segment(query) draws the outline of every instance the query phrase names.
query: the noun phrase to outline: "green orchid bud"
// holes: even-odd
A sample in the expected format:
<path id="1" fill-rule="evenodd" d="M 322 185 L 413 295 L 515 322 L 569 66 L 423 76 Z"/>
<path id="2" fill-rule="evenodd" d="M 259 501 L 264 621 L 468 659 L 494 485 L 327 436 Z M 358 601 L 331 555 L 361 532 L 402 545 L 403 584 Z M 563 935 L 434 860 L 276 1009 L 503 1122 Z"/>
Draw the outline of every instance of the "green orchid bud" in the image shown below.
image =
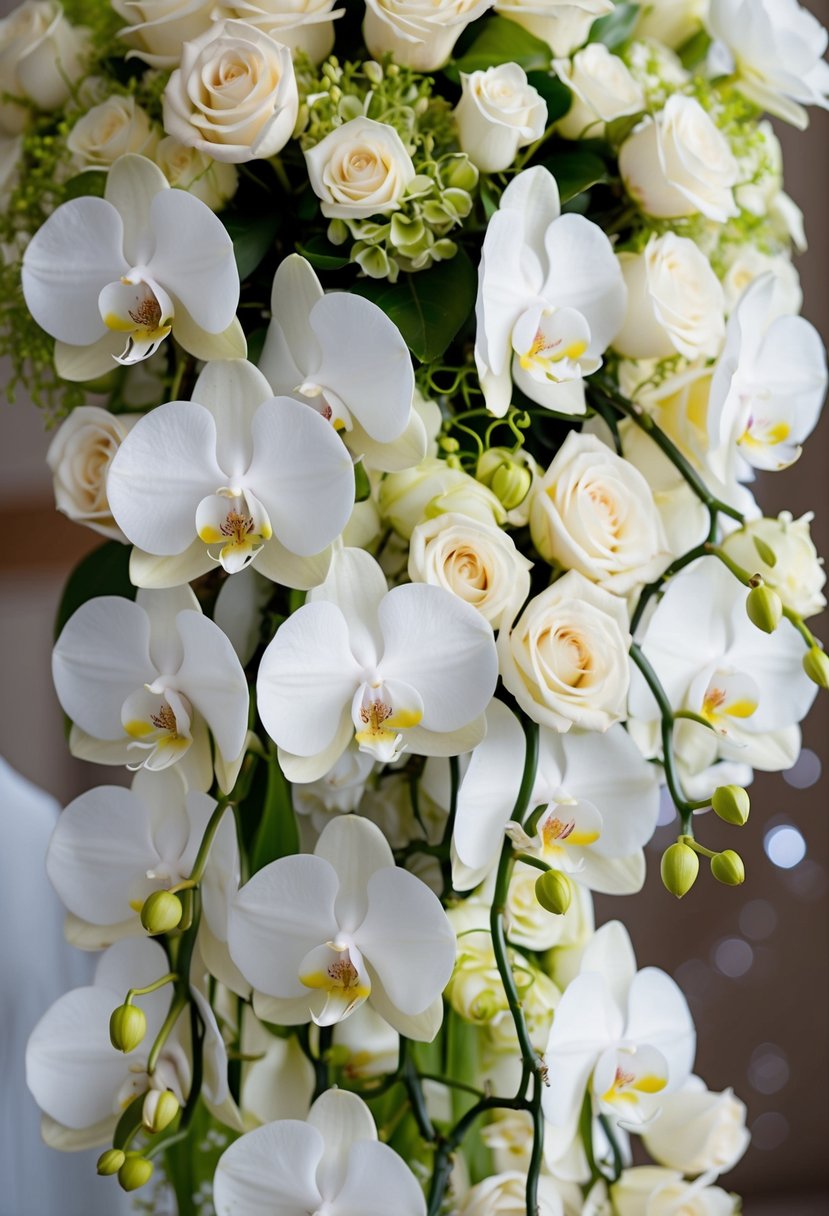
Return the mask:
<path id="1" fill-rule="evenodd" d="M 783 606 L 779 595 L 764 582 L 749 591 L 746 602 L 746 609 L 748 617 L 756 627 L 766 633 L 774 633 L 782 617 Z"/>
<path id="2" fill-rule="evenodd" d="M 450 164 L 441 163 L 441 176 L 448 186 L 470 192 L 477 185 L 479 178 L 479 173 L 477 169 L 464 153 L 451 158 Z"/>
<path id="3" fill-rule="evenodd" d="M 678 899 L 684 897 L 693 886 L 699 873 L 699 859 L 696 852 L 689 846 L 681 842 L 675 842 L 663 853 L 660 870 L 663 883 L 666 889 Z"/>
<path id="4" fill-rule="evenodd" d="M 116 1008 L 113 1012 L 110 1019 L 110 1039 L 114 1048 L 126 1054 L 135 1049 L 142 1041 L 146 1033 L 147 1026 L 146 1015 L 140 1007 L 130 1004 L 125 1004 Z"/>
<path id="5" fill-rule="evenodd" d="M 144 902 L 140 916 L 142 926 L 151 935 L 158 935 L 172 931 L 178 926 L 182 918 L 183 912 L 182 904 L 177 894 L 164 890 L 159 890 L 151 894 Z"/>
<path id="6" fill-rule="evenodd" d="M 750 807 L 749 795 L 745 789 L 736 785 L 728 785 L 717 788 L 713 793 L 711 803 L 714 811 L 720 819 L 736 826 L 743 826 L 749 817 Z"/>
<path id="7" fill-rule="evenodd" d="M 458 440 L 453 437 L 446 435 L 440 437 L 438 442 L 441 450 L 451 453 L 457 452 L 460 447 Z"/>
<path id="8" fill-rule="evenodd" d="M 808 678 L 823 689 L 829 689 L 829 657 L 819 646 L 815 645 L 805 652 L 802 662 L 803 668 Z"/>
<path id="9" fill-rule="evenodd" d="M 126 1160 L 126 1155 L 122 1150 L 113 1148 L 105 1151 L 99 1158 L 97 1164 L 97 1173 L 101 1176 L 111 1176 L 117 1174 Z"/>
<path id="10" fill-rule="evenodd" d="M 377 62 L 373 60 L 367 60 L 363 65 L 363 71 L 368 80 L 374 85 L 378 85 L 382 82 L 384 75 L 382 66 Z"/>
<path id="11" fill-rule="evenodd" d="M 330 243 L 337 247 L 345 243 L 349 236 L 349 229 L 342 219 L 337 218 L 330 221 L 327 231 L 327 238 Z"/>
<path id="12" fill-rule="evenodd" d="M 506 462 L 494 472 L 489 486 L 501 502 L 506 510 L 512 510 L 522 503 L 529 492 L 532 482 L 532 476 L 528 468 L 513 462 Z"/>
<path id="13" fill-rule="evenodd" d="M 180 1110 L 179 1100 L 171 1090 L 160 1090 L 150 1089 L 145 1096 L 142 1111 L 142 1122 L 147 1131 L 155 1135 L 162 1131 L 173 1122 Z"/>
<path id="14" fill-rule="evenodd" d="M 745 868 L 741 858 L 734 850 L 726 850 L 712 857 L 710 864 L 711 872 L 716 880 L 724 885 L 735 886 L 742 884 L 745 879 Z"/>
<path id="15" fill-rule="evenodd" d="M 568 909 L 571 903 L 573 895 L 572 883 L 566 875 L 558 871 L 550 870 L 540 875 L 535 884 L 535 894 L 539 904 L 550 913 L 557 915 L 563 915 Z"/>
<path id="16" fill-rule="evenodd" d="M 118 1172 L 118 1181 L 123 1190 L 129 1192 L 136 1190 L 144 1186 L 150 1179 L 154 1170 L 153 1163 L 139 1154 L 129 1154 Z"/>

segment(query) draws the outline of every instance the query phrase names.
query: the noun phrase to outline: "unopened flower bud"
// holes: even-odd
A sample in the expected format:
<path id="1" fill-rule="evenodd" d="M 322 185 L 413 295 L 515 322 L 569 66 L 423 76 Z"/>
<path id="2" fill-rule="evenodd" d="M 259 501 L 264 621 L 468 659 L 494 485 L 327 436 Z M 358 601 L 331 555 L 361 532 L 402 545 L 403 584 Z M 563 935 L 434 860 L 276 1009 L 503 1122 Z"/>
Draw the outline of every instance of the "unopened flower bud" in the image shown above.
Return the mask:
<path id="1" fill-rule="evenodd" d="M 460 154 L 453 159 L 448 168 L 443 169 L 443 179 L 449 187 L 469 191 L 476 187 L 479 177 L 479 173 L 477 169 L 465 154 Z"/>
<path id="2" fill-rule="evenodd" d="M 140 916 L 142 926 L 151 935 L 163 934 L 171 931 L 179 925 L 183 912 L 181 901 L 177 895 L 166 890 L 159 890 L 151 894 L 144 902 Z"/>
<path id="3" fill-rule="evenodd" d="M 748 617 L 757 628 L 767 633 L 773 633 L 781 620 L 783 607 L 780 597 L 774 589 L 762 583 L 749 591 L 746 602 L 746 609 Z"/>
<path id="4" fill-rule="evenodd" d="M 712 857 L 710 865 L 712 874 L 717 881 L 726 885 L 736 886 L 742 884 L 745 879 L 745 870 L 743 862 L 739 855 L 734 850 L 726 850 Z"/>
<path id="5" fill-rule="evenodd" d="M 152 1176 L 154 1168 L 151 1161 L 137 1153 L 128 1155 L 118 1172 L 118 1180 L 122 1189 L 126 1191 L 134 1191 L 145 1185 Z"/>
<path id="6" fill-rule="evenodd" d="M 777 562 L 777 556 L 773 548 L 764 540 L 756 534 L 751 537 L 758 555 L 763 563 L 773 569 Z"/>
<path id="7" fill-rule="evenodd" d="M 113 1148 L 105 1151 L 99 1158 L 97 1164 L 97 1173 L 102 1176 L 110 1176 L 119 1172 L 126 1159 L 126 1155 L 122 1150 Z"/>
<path id="8" fill-rule="evenodd" d="M 736 785 L 728 785 L 715 788 L 711 801 L 713 810 L 719 818 L 728 823 L 737 826 L 743 826 L 749 817 L 750 807 L 749 795 L 745 789 Z"/>
<path id="9" fill-rule="evenodd" d="M 131 1004 L 125 1004 L 116 1008 L 113 1012 L 110 1019 L 110 1039 L 112 1044 L 117 1050 L 128 1053 L 135 1049 L 142 1041 L 146 1033 L 147 1025 L 145 1012 L 139 1007 Z"/>
<path id="10" fill-rule="evenodd" d="M 529 468 L 513 463 L 504 463 L 496 470 L 492 477 L 490 487 L 507 511 L 512 510 L 520 504 L 526 498 L 532 483 L 532 476 Z"/>
<path id="11" fill-rule="evenodd" d="M 805 652 L 802 662 L 803 668 L 806 674 L 815 684 L 824 689 L 829 689 L 829 658 L 819 646 L 815 645 Z"/>
<path id="12" fill-rule="evenodd" d="M 156 1134 L 164 1130 L 176 1117 L 180 1109 L 180 1104 L 175 1094 L 170 1090 L 164 1090 L 150 1089 L 145 1096 L 142 1111 L 142 1122 L 145 1128 L 152 1134 Z"/>
<path id="13" fill-rule="evenodd" d="M 363 65 L 363 72 L 372 84 L 377 85 L 382 82 L 384 74 L 382 66 L 376 60 L 367 60 Z"/>
<path id="14" fill-rule="evenodd" d="M 568 909 L 572 900 L 573 891 L 571 882 L 566 875 L 558 871 L 551 870 L 540 875 L 535 884 L 535 893 L 539 904 L 549 912 L 556 915 L 563 915 Z"/>
<path id="15" fill-rule="evenodd" d="M 669 892 L 678 898 L 682 898 L 693 887 L 699 872 L 699 860 L 695 851 L 689 846 L 681 842 L 674 842 L 664 853 L 661 862 L 661 876 L 664 885 Z"/>

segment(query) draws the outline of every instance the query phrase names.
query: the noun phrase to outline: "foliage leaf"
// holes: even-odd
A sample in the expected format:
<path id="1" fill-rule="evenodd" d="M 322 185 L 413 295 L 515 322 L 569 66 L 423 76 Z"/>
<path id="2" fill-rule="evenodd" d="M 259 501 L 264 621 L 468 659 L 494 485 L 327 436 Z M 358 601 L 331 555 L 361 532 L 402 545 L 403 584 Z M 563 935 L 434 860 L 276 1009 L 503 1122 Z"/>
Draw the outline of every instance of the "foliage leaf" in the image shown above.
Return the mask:
<path id="1" fill-rule="evenodd" d="M 592 26 L 589 37 L 589 42 L 601 42 L 612 50 L 624 44 L 632 35 L 640 15 L 640 7 L 638 3 L 621 2 L 616 4 L 614 11 L 595 21 Z"/>
<path id="2" fill-rule="evenodd" d="M 477 272 L 464 250 L 459 250 L 454 258 L 417 273 L 401 275 L 395 285 L 386 281 L 368 280 L 358 282 L 352 290 L 378 305 L 398 327 L 415 357 L 423 362 L 430 362 L 442 355 L 473 309 L 477 290 Z"/>
<path id="3" fill-rule="evenodd" d="M 70 575 L 65 585 L 58 609 L 55 624 L 55 637 L 59 634 L 68 619 L 82 604 L 95 597 L 103 595 L 117 595 L 133 600 L 137 591 L 130 581 L 129 572 L 130 546 L 111 539 L 86 555 Z"/>
<path id="4" fill-rule="evenodd" d="M 569 111 L 572 101 L 572 93 L 559 78 L 543 71 L 529 71 L 527 75 L 529 84 L 537 90 L 547 104 L 547 124 L 549 125 L 561 118 Z"/>
<path id="5" fill-rule="evenodd" d="M 251 875 L 275 860 L 299 852 L 299 837 L 295 814 L 292 803 L 291 788 L 280 768 L 277 758 L 273 756 L 269 761 L 267 787 L 260 823 L 255 837 L 251 854 Z"/>
<path id="6" fill-rule="evenodd" d="M 548 71 L 551 60 L 551 52 L 548 46 L 515 22 L 499 16 L 494 16 L 483 23 L 479 34 L 461 57 L 449 65 L 445 72 L 451 78 L 457 81 L 461 72 L 468 73 L 504 63 L 515 62 L 528 71 Z"/>
<path id="7" fill-rule="evenodd" d="M 567 202 L 590 187 L 608 180 L 607 168 L 602 159 L 593 153 L 578 150 L 560 152 L 544 161 L 544 165 L 556 178 L 562 203 Z"/>
<path id="8" fill-rule="evenodd" d="M 122 1150 L 136 1129 L 141 1125 L 145 1094 L 140 1094 L 132 1100 L 122 1113 L 116 1126 L 113 1138 L 113 1147 Z"/>
<path id="9" fill-rule="evenodd" d="M 85 196 L 103 197 L 105 189 L 107 177 L 106 173 L 101 170 L 86 170 L 74 176 L 67 181 L 64 187 L 64 201 Z"/>
<path id="10" fill-rule="evenodd" d="M 233 242 L 234 252 L 240 279 L 244 281 L 254 272 L 272 247 L 280 221 L 277 213 L 267 215 L 239 217 L 235 216 L 222 216 L 222 221 Z"/>
<path id="11" fill-rule="evenodd" d="M 324 270 L 331 270 L 340 269 L 348 265 L 350 261 L 349 255 L 337 252 L 336 248 L 322 235 L 314 235 L 305 242 L 296 242 L 296 252 L 307 259 L 314 268 Z"/>

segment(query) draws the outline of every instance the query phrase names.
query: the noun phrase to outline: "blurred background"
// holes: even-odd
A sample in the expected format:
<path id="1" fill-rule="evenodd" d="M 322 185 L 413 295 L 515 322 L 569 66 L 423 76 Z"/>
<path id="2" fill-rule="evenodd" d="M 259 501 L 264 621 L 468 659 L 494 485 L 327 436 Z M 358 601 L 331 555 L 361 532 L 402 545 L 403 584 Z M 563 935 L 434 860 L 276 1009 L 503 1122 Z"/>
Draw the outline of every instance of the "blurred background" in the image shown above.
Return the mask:
<path id="1" fill-rule="evenodd" d="M 741 834 L 709 816 L 704 840 L 713 848 L 737 847 L 745 860 L 748 880 L 738 890 L 703 881 L 681 905 L 663 892 L 657 860 L 677 829 L 663 825 L 652 842 L 646 891 L 634 900 L 597 899 L 598 921 L 622 916 L 631 931 L 640 965 L 657 965 L 674 976 L 687 995 L 699 1034 L 697 1070 L 713 1090 L 732 1086 L 748 1107 L 754 1145 L 724 1183 L 744 1195 L 747 1216 L 825 1216 L 829 1208 L 829 709 L 829 696 L 822 694 L 804 726 L 804 752 L 788 774 L 759 774 L 752 790 L 752 821 Z M 45 454 L 49 442 L 40 413 L 19 395 L 14 405 L 0 404 L 0 508 L 6 542 L 0 548 L 0 670 L 6 693 L 0 729 L 0 756 L 63 804 L 90 785 L 117 780 L 116 773 L 72 760 L 65 747 L 62 717 L 50 684 L 50 659 L 54 614 L 65 578 L 80 557 L 98 544 L 98 537 L 55 512 Z M 825 206 L 829 191 L 829 161 L 825 155 L 829 116 L 813 107 L 809 131 L 800 133 L 778 124 L 785 160 L 786 189 L 805 212 L 810 250 L 798 261 L 805 297 L 804 312 L 829 342 L 829 222 Z M 767 513 L 814 511 L 813 536 L 820 552 L 829 557 L 829 409 L 798 463 L 789 471 L 760 479 L 759 497 Z M 829 0 L 809 0 L 808 6 L 829 26 Z M 827 635 L 826 616 L 815 622 L 816 633 Z"/>

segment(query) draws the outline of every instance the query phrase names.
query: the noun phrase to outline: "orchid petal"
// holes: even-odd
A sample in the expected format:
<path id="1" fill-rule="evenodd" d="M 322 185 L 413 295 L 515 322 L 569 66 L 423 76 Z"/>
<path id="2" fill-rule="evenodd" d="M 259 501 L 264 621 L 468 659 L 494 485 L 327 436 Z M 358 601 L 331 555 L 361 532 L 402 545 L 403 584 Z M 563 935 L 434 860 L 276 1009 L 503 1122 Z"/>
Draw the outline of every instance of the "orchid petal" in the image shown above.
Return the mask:
<path id="1" fill-rule="evenodd" d="M 328 573 L 323 583 L 314 589 L 309 598 L 309 602 L 329 602 L 337 606 L 347 622 L 351 652 L 362 667 L 375 667 L 383 649 L 382 635 L 377 625 L 377 618 L 380 605 L 388 591 L 386 578 L 378 562 L 363 549 L 348 547 L 334 551 Z"/>
<path id="2" fill-rule="evenodd" d="M 589 972 L 602 975 L 619 1010 L 625 1009 L 629 989 L 636 974 L 636 960 L 630 936 L 624 925 L 618 921 L 610 921 L 596 931 L 586 947 L 582 956 L 580 970 L 582 974 Z"/>
<path id="3" fill-rule="evenodd" d="M 147 219 L 152 201 L 156 194 L 170 189 L 170 185 L 160 168 L 152 161 L 145 157 L 133 154 L 126 154 L 118 158 L 107 173 L 104 197 L 117 211 L 123 223 L 123 252 L 130 266 L 143 265 L 152 254 L 151 234 L 147 231 Z"/>
<path id="4" fill-rule="evenodd" d="M 216 1168 L 213 1186 L 213 1197 L 217 1216 L 304 1216 L 319 1209 L 322 1199 L 316 1183 L 316 1173 L 324 1152 L 324 1143 L 317 1129 L 296 1120 L 280 1120 L 256 1129 L 237 1140 L 224 1152 Z"/>
<path id="5" fill-rule="evenodd" d="M 332 769 L 348 746 L 354 735 L 354 729 L 349 705 L 344 709 L 331 743 L 319 753 L 306 757 L 292 754 L 278 747 L 278 759 L 286 779 L 295 784 L 304 784 L 321 779 Z"/>
<path id="6" fill-rule="evenodd" d="M 309 590 L 323 582 L 329 571 L 333 551 L 330 545 L 313 555 L 301 557 L 287 549 L 276 536 L 272 536 L 256 556 L 256 571 L 265 577 L 284 586 L 301 590 Z"/>
<path id="7" fill-rule="evenodd" d="M 569 1127 L 575 1125 L 591 1072 L 601 1052 L 619 1040 L 623 1030 L 622 1014 L 613 1001 L 603 976 L 593 973 L 578 975 L 566 989 L 557 1007 L 545 1055 L 550 1081 L 542 1096 L 543 1112 L 552 1125 Z"/>
<path id="8" fill-rule="evenodd" d="M 601 736 L 588 732 L 571 731 L 560 739 L 565 761 L 563 784 L 570 796 L 590 801 L 602 814 L 602 834 L 593 851 L 609 858 L 625 857 L 646 845 L 655 830 L 659 809 L 659 785 L 657 771 L 644 758 L 626 730 L 617 723 Z"/>
<path id="9" fill-rule="evenodd" d="M 372 985 L 370 1004 L 379 1015 L 402 1036 L 418 1042 L 433 1042 L 443 1023 L 444 1008 L 442 997 L 438 995 L 427 1008 L 420 1013 L 414 1015 L 404 1014 L 391 1001 L 377 976 L 369 965 L 368 970 Z"/>
<path id="10" fill-rule="evenodd" d="M 696 1041 L 693 1021 L 685 997 L 675 982 L 661 970 L 649 967 L 637 973 L 631 984 L 628 999 L 628 1018 L 624 1036 L 635 1043 L 657 1048 L 668 1061 L 670 1089 L 674 1089 L 684 1082 L 692 1070 Z"/>
<path id="11" fill-rule="evenodd" d="M 363 922 L 370 908 L 368 894 L 370 878 L 385 867 L 395 870 L 394 858 L 390 847 L 381 830 L 367 819 L 349 815 L 334 819 L 323 829 L 315 849 L 315 855 L 327 861 L 334 869 L 340 882 L 335 904 L 335 913 L 339 927 L 349 934 L 354 933 Z"/>
<path id="12" fill-rule="evenodd" d="M 256 413 L 263 402 L 271 398 L 272 390 L 267 380 L 254 365 L 243 359 L 224 359 L 208 363 L 198 377 L 192 391 L 192 400 L 205 408 L 214 419 L 216 431 L 215 449 L 217 460 L 225 476 L 232 481 L 241 476 L 248 468 L 253 458 L 251 430 Z"/>
<path id="13" fill-rule="evenodd" d="M 565 214 L 548 228 L 544 243 L 549 265 L 548 277 L 542 294 L 549 302 L 578 310 L 587 320 L 591 332 L 590 353 L 598 356 L 605 350 L 621 327 L 625 316 L 627 291 L 619 263 L 608 238 L 598 225 L 578 214 Z"/>
<path id="14" fill-rule="evenodd" d="M 157 671 L 166 675 L 175 672 L 181 664 L 183 656 L 182 645 L 177 626 L 178 613 L 186 610 L 201 611 L 197 598 L 189 585 L 164 590 L 140 589 L 136 595 L 136 602 L 146 613 L 150 623 L 150 657 Z"/>
<path id="15" fill-rule="evenodd" d="M 501 702 L 495 698 L 487 708 L 487 734 L 480 746 L 473 752 L 459 791 L 453 841 L 459 860 L 473 871 L 490 867 L 498 857 L 504 838 L 504 829 L 510 817 L 517 797 L 525 748 L 524 732 L 514 714 Z M 457 889 L 470 889 L 464 885 Z"/>
<path id="16" fill-rule="evenodd" d="M 235 316 L 239 295 L 239 279 L 230 236 L 222 223 L 202 201 L 183 190 L 172 190 L 158 192 L 151 201 L 148 222 L 155 237 L 155 249 L 146 270 L 161 283 L 179 300 L 195 324 L 210 333 L 220 334 L 230 326 Z"/>
<path id="17" fill-rule="evenodd" d="M 313 308 L 325 295 L 316 275 L 309 262 L 298 254 L 291 254 L 281 262 L 274 276 L 271 295 L 271 309 L 274 320 L 268 334 L 261 362 L 263 370 L 274 386 L 285 383 L 286 369 L 277 364 L 269 350 L 271 329 L 279 328 L 283 342 L 293 364 L 303 379 L 312 368 L 318 367 L 322 357 L 322 352 L 310 326 L 310 315 Z M 290 393 L 297 389 L 301 382 L 297 381 L 284 389 Z"/>
<path id="18" fill-rule="evenodd" d="M 314 1103 L 307 1117 L 307 1123 L 319 1131 L 324 1143 L 324 1153 L 317 1171 L 317 1184 L 324 1199 L 332 1200 L 340 1192 L 349 1170 L 349 1160 L 353 1149 L 360 1141 L 377 1142 L 377 1132 L 373 1117 L 364 1102 L 355 1094 L 335 1089 L 323 1093 Z"/>
<path id="19" fill-rule="evenodd" d="M 137 547 L 133 548 L 130 556 L 129 573 L 130 580 L 136 587 L 144 589 L 168 589 L 183 585 L 214 569 L 216 563 L 210 557 L 202 541 L 198 537 L 182 552 L 165 557 L 151 554 Z"/>
<path id="20" fill-rule="evenodd" d="M 107 330 L 103 335 L 89 345 L 77 346 L 57 341 L 54 350 L 55 369 L 61 378 L 75 382 L 95 380 L 109 373 L 114 369 L 117 357 L 123 349 L 124 343 L 123 335 Z"/>
<path id="21" fill-rule="evenodd" d="M 413 468 L 426 458 L 428 447 L 428 438 L 424 422 L 413 409 L 401 435 L 390 443 L 381 443 L 374 440 L 355 418 L 351 430 L 343 434 L 343 439 L 351 452 L 362 457 L 367 468 L 385 472 L 395 472 Z"/>
<path id="22" fill-rule="evenodd" d="M 328 1207 L 332 1216 L 387 1216 L 390 1211 L 396 1216 L 425 1216 L 426 1210 L 424 1195 L 414 1175 L 399 1155 L 389 1145 L 363 1140 L 353 1146 L 348 1158 L 347 1171 L 342 1188 Z"/>
<path id="23" fill-rule="evenodd" d="M 249 705 L 249 692 L 245 675 L 228 638 L 215 623 L 195 611 L 183 611 L 176 618 L 176 626 L 184 648 L 184 659 L 176 675 L 176 684 L 201 714 L 209 726 L 219 750 L 226 761 L 234 760 L 241 752 L 246 736 Z"/>
<path id="24" fill-rule="evenodd" d="M 244 360 L 247 355 L 247 341 L 239 317 L 234 317 L 226 328 L 217 334 L 198 325 L 176 297 L 174 292 L 171 292 L 175 308 L 172 326 L 172 334 L 181 347 L 199 361 L 207 361 Z"/>

